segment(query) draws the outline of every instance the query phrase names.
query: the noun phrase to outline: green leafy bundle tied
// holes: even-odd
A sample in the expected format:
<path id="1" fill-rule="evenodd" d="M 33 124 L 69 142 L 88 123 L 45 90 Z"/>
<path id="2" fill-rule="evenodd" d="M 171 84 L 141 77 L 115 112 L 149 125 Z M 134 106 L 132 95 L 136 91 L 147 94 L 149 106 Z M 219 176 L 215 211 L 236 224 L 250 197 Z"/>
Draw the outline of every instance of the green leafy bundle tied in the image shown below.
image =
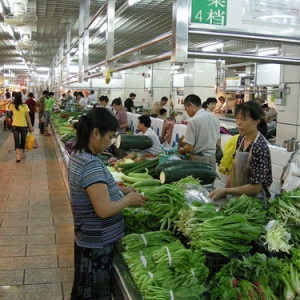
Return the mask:
<path id="1" fill-rule="evenodd" d="M 248 252 L 253 246 L 248 246 L 249 242 L 256 240 L 262 231 L 261 227 L 251 225 L 243 215 L 239 214 L 233 214 L 229 216 L 218 216 L 204 222 L 197 224 L 190 233 L 191 242 L 190 243 L 192 248 L 204 252 L 221 254 L 227 257 L 231 254 Z"/>

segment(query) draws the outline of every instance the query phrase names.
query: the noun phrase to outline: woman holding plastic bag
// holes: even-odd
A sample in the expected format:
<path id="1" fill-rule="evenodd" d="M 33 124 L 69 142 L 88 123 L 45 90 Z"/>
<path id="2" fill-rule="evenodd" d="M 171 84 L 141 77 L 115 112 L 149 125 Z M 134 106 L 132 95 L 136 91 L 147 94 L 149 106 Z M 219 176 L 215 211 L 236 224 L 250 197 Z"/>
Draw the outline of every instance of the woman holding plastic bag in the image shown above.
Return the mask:
<path id="1" fill-rule="evenodd" d="M 10 104 L 10 108 L 13 114 L 12 131 L 14 135 L 15 146 L 16 158 L 16 162 L 20 162 L 21 158 L 25 158 L 25 144 L 28 127 L 30 132 L 33 132 L 34 130 L 33 126 L 32 126 L 29 114 L 29 109 L 27 105 L 22 103 L 22 94 L 19 92 L 15 94 L 15 98 L 14 103 Z M 21 149 L 21 154 L 20 152 Z"/>

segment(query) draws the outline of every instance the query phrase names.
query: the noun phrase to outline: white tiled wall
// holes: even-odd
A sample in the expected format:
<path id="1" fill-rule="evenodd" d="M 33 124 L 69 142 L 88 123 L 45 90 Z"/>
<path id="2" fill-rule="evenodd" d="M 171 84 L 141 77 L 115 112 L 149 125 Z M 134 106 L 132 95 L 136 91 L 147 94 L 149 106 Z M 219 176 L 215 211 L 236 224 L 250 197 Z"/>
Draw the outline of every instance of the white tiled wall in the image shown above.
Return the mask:
<path id="1" fill-rule="evenodd" d="M 287 152 L 286 148 L 276 146 L 272 145 L 269 145 L 271 156 L 272 170 L 273 182 L 270 188 L 270 192 L 274 195 L 275 194 L 279 194 L 280 192 L 280 180 L 283 170 L 283 169 L 286 165 L 292 153 L 293 152 Z M 227 141 L 231 136 L 229 135 L 222 135 L 221 138 L 221 147 L 223 151 L 224 147 L 224 146 Z M 226 180 L 226 175 L 225 177 L 222 173 L 221 175 L 221 180 L 224 184 Z"/>

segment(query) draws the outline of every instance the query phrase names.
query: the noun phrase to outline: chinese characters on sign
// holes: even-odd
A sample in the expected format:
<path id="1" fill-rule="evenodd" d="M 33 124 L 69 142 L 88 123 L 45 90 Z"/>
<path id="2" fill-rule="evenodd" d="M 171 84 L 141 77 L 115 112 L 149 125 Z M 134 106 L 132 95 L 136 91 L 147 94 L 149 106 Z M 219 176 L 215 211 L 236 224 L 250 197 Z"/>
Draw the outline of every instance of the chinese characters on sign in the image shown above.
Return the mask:
<path id="1" fill-rule="evenodd" d="M 244 0 L 244 5 L 245 11 L 244 20 L 248 20 L 252 21 L 284 25 L 293 26 L 300 26 L 300 0 L 284 0 L 286 1 L 278 0 Z"/>
<path id="2" fill-rule="evenodd" d="M 192 0 L 192 11 L 191 22 L 194 23 L 199 23 L 213 25 L 217 25 L 226 26 L 227 18 L 227 0 Z"/>

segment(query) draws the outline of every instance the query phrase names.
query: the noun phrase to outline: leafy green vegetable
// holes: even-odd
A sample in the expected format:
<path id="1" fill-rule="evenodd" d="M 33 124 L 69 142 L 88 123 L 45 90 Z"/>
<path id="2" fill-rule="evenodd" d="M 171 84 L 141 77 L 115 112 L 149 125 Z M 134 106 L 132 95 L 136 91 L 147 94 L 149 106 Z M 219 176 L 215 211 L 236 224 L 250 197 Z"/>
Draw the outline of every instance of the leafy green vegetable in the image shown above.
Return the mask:
<path id="1" fill-rule="evenodd" d="M 234 213 L 240 213 L 244 215 L 249 223 L 251 223 L 254 225 L 259 226 L 257 225 L 262 225 L 262 226 L 266 224 L 266 214 L 267 210 L 264 208 L 263 204 L 259 199 L 250 197 L 246 196 L 248 195 L 243 195 L 238 198 L 231 198 L 231 200 L 224 207 L 222 211 L 224 215 L 224 216 L 228 216 Z"/>
<path id="2" fill-rule="evenodd" d="M 231 254 L 236 253 L 246 253 L 253 247 L 246 245 L 250 242 L 257 239 L 259 235 L 262 231 L 261 227 L 251 225 L 242 214 L 233 214 L 229 216 L 218 216 L 198 224 L 190 231 L 190 235 L 191 240 L 190 244 L 192 248 L 204 252 L 221 254 L 227 257 Z"/>

